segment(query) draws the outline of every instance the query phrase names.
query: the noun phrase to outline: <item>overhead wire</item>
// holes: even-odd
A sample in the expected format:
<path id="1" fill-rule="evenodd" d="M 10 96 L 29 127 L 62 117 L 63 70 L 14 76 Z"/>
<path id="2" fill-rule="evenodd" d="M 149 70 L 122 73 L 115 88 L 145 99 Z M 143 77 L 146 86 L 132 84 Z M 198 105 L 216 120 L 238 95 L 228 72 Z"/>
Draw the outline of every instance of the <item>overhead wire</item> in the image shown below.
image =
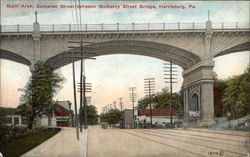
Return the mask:
<path id="1" fill-rule="evenodd" d="M 76 17 L 77 27 L 78 33 L 79 31 L 79 26 L 78 17 L 77 6 L 76 8 L 77 4 L 77 2 L 78 1 L 74 0 L 75 4 L 75 8 L 74 6 Z"/>
<path id="2" fill-rule="evenodd" d="M 80 27 L 81 32 L 82 30 L 82 24 L 81 11 L 81 6 L 80 8 L 81 4 L 81 0 L 78 0 L 79 4 L 79 13 Z"/>
<path id="3" fill-rule="evenodd" d="M 75 24 L 75 21 L 74 12 L 72 8 L 72 7 L 71 8 L 72 20 L 73 24 Z M 71 2 L 70 0 L 71 6 L 72 6 L 73 6 L 72 0 Z"/>
<path id="4" fill-rule="evenodd" d="M 79 10 L 79 17 L 80 25 L 81 39 L 82 41 L 82 30 L 83 32 L 82 27 L 82 19 L 81 6 L 81 0 L 78 0 L 78 2 L 79 8 L 78 6 Z M 85 60 L 83 60 L 83 74 L 85 77 Z"/>

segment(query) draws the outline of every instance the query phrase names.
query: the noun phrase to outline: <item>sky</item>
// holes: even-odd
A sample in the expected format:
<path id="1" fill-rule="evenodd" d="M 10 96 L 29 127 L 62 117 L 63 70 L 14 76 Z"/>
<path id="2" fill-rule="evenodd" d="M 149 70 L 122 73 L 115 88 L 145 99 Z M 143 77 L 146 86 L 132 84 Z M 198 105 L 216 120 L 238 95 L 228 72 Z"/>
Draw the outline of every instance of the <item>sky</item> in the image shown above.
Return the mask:
<path id="1" fill-rule="evenodd" d="M 197 8 L 189 9 L 138 9 L 81 9 L 82 23 L 94 24 L 107 23 L 160 23 L 164 22 L 168 23 L 181 22 L 185 23 L 190 22 L 205 22 L 208 18 L 207 11 L 210 10 L 210 18 L 212 22 L 249 22 L 249 2 L 218 2 L 212 1 L 200 2 L 181 2 L 177 1 L 169 2 L 156 2 L 152 1 L 148 2 L 131 2 L 111 1 L 107 2 L 101 1 L 82 1 L 80 5 L 123 5 L 127 4 L 148 5 L 182 5 L 184 6 L 193 5 Z M 143 56 L 133 55 L 121 55 L 109 55 L 96 57 L 96 60 L 89 60 L 85 62 L 86 68 L 86 72 L 87 82 L 92 82 L 92 93 L 88 93 L 92 100 L 91 103 L 97 107 L 99 114 L 103 106 L 111 104 L 115 101 L 118 102 L 118 97 L 123 97 L 124 108 L 131 108 L 131 104 L 129 101 L 129 92 L 128 88 L 133 86 L 137 88 L 136 92 L 139 99 L 145 95 L 143 86 L 145 77 L 156 77 L 156 92 L 167 86 L 163 81 L 163 61 L 158 59 Z M 38 10 L 38 22 L 41 24 L 72 24 L 76 23 L 75 9 L 49 9 L 27 8 L 7 8 L 6 4 L 30 4 L 35 6 L 38 4 L 51 4 L 64 5 L 73 3 L 70 1 L 57 1 L 19 0 L 9 1 L 3 0 L 1 6 L 1 24 L 7 25 L 22 24 L 32 24 L 34 21 L 34 12 Z M 29 67 L 14 62 L 1 59 L 0 65 L 1 69 L 1 96 L 0 105 L 7 107 L 16 107 L 19 103 L 19 98 L 22 92 L 17 89 L 23 89 L 30 76 Z M 220 79 L 225 79 L 229 77 L 243 73 L 249 63 L 249 52 L 240 52 L 215 58 L 215 65 L 214 70 Z M 55 97 L 55 100 L 68 100 L 73 101 L 72 82 L 72 74 L 71 63 L 55 71 L 65 78 L 61 88 Z M 178 66 L 178 83 L 174 85 L 174 91 L 179 91 L 183 80 L 181 75 L 182 69 Z M 79 78 L 79 61 L 76 65 L 77 69 L 77 78 Z"/>

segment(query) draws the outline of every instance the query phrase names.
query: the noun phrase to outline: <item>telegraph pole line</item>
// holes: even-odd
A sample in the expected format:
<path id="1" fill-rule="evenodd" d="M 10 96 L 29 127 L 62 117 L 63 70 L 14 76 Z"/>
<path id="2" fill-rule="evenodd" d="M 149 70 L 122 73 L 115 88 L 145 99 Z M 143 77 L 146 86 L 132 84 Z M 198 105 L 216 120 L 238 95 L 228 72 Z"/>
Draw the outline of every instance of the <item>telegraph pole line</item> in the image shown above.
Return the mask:
<path id="1" fill-rule="evenodd" d="M 78 123 L 80 120 L 78 116 L 77 108 L 77 104 L 76 91 L 76 86 L 75 79 L 76 81 L 75 76 L 75 62 L 74 60 L 75 56 L 71 53 L 69 51 L 69 56 L 72 60 L 72 68 L 73 84 L 73 90 L 74 100 L 75 116 L 76 133 L 77 140 L 79 140 L 79 128 L 78 124 L 80 123 Z M 79 114 L 80 116 L 80 113 Z"/>
<path id="2" fill-rule="evenodd" d="M 171 59 L 170 66 L 170 100 L 171 108 L 170 112 L 171 116 L 170 115 L 171 119 L 171 120 L 170 124 L 171 122 L 171 126 L 172 128 L 173 120 L 173 114 L 172 107 L 173 109 L 172 100 L 172 78 L 173 80 L 172 75 L 172 61 Z"/>
<path id="3" fill-rule="evenodd" d="M 87 100 L 86 93 L 88 92 L 92 92 L 92 84 L 90 83 L 86 83 L 86 76 L 83 76 L 83 81 L 82 85 L 81 83 L 78 83 L 79 89 L 78 87 L 78 92 L 81 92 L 82 90 L 83 102 L 84 106 L 83 107 L 83 114 L 82 118 L 84 115 L 84 129 L 87 129 L 88 128 L 87 123 Z"/>
<path id="4" fill-rule="evenodd" d="M 82 114 L 83 110 L 82 111 L 83 107 L 83 96 L 82 98 L 83 93 L 82 88 L 83 74 L 83 54 L 82 43 L 82 39 L 81 37 L 80 44 L 80 50 L 81 54 L 80 52 L 81 57 L 80 64 L 80 114 L 81 112 L 80 116 L 81 114 L 80 123 L 81 121 L 80 126 L 80 130 L 82 133 L 82 125 L 83 121 L 82 123 L 83 119 L 83 112 Z"/>
<path id="5" fill-rule="evenodd" d="M 123 105 L 122 99 L 124 98 L 120 97 L 117 99 L 119 99 L 121 112 L 122 112 L 123 108 L 122 103 Z"/>
<path id="6" fill-rule="evenodd" d="M 91 42 L 83 42 L 81 37 L 80 43 L 79 41 L 70 41 L 67 43 L 80 44 L 80 46 L 69 46 L 68 48 L 72 49 L 69 52 L 73 53 L 74 55 L 70 57 L 75 58 L 75 60 L 76 60 L 80 59 L 81 63 L 80 68 L 80 110 L 79 114 L 81 117 L 80 119 L 79 117 L 80 123 L 80 130 L 82 133 L 82 119 L 85 119 L 84 123 L 84 127 L 86 130 L 87 126 L 87 117 L 83 117 L 82 108 L 83 110 L 83 105 L 84 103 L 84 108 L 86 111 L 86 103 L 85 101 L 86 97 L 83 101 L 83 97 L 85 96 L 85 91 L 83 91 L 83 77 L 84 76 L 85 79 L 85 74 L 83 75 L 84 61 L 84 59 L 96 59 L 89 56 L 96 54 L 94 52 L 94 48 L 93 48 L 88 45 L 82 45 L 84 44 L 93 43 Z"/>
<path id="7" fill-rule="evenodd" d="M 151 129 L 153 125 L 152 124 L 152 96 L 155 86 L 155 78 L 145 78 L 144 81 L 144 88 L 145 92 L 149 99 L 150 115 L 150 127 Z"/>
<path id="8" fill-rule="evenodd" d="M 83 74 L 82 76 L 83 72 L 83 66 L 82 51 L 82 47 L 81 49 L 81 56 L 80 71 L 80 113 L 79 113 L 81 117 L 80 118 L 80 132 L 82 132 L 82 123 L 83 117 L 82 117 L 83 115 L 82 110 L 83 106 L 82 103 L 83 105 L 82 100 L 82 94 L 83 96 L 82 89 L 82 80 Z M 82 39 L 81 41 L 81 46 L 82 44 Z"/>
<path id="9" fill-rule="evenodd" d="M 121 112 L 121 128 L 124 128 L 124 123 L 123 119 L 124 121 L 123 117 L 123 113 L 122 112 L 123 108 L 122 104 L 123 105 L 122 99 L 124 98 L 120 97 L 117 99 L 119 99 Z"/>
<path id="10" fill-rule="evenodd" d="M 116 108 L 116 101 L 113 101 L 114 107 L 115 110 Z"/>
<path id="11" fill-rule="evenodd" d="M 79 134 L 78 125 L 78 121 L 77 106 L 76 92 L 75 77 L 75 62 L 73 61 L 72 65 L 72 69 L 73 73 L 72 71 L 73 77 L 73 86 L 74 100 L 75 115 L 75 119 L 76 131 L 76 136 L 78 141 L 79 139 Z"/>
<path id="12" fill-rule="evenodd" d="M 131 87 L 130 86 L 129 91 L 131 91 L 130 96 L 130 101 L 132 102 L 133 116 L 134 128 L 135 126 L 135 113 L 134 104 L 136 101 L 136 92 L 135 94 L 136 87 Z"/>
<path id="13" fill-rule="evenodd" d="M 84 91 L 83 92 L 83 100 L 84 102 L 83 101 L 84 105 L 83 103 L 84 107 L 84 129 L 87 129 L 87 111 L 86 96 L 86 85 L 85 84 L 86 80 L 86 76 L 84 74 L 83 78 L 83 82 L 81 83 L 83 83 L 82 87 L 84 88 L 80 90 Z"/>
<path id="14" fill-rule="evenodd" d="M 177 83 L 177 67 L 173 67 L 172 59 L 169 64 L 165 63 L 164 64 L 164 72 L 167 72 L 163 74 L 169 76 L 163 79 L 165 79 L 168 80 L 163 82 L 168 83 L 169 83 L 170 87 L 170 123 L 172 128 L 173 124 L 173 111 L 172 96 L 172 87 L 173 83 Z"/>
<path id="15" fill-rule="evenodd" d="M 84 123 L 85 121 L 84 125 L 84 129 L 87 129 L 88 128 L 87 119 L 87 103 L 86 92 L 91 92 L 92 88 L 92 87 L 91 83 L 86 83 L 86 76 L 84 76 L 84 83 L 83 81 L 84 87 L 84 121 L 85 119 Z"/>

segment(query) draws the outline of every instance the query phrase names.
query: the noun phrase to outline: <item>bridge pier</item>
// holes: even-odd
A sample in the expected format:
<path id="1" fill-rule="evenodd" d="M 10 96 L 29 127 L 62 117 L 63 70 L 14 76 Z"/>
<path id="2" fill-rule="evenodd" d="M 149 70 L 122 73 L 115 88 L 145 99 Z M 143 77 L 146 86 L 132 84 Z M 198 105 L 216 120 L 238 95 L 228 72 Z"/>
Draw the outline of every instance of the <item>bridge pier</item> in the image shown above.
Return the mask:
<path id="1" fill-rule="evenodd" d="M 33 43 L 33 59 L 32 61 L 34 65 L 37 61 L 41 61 L 42 59 L 41 46 L 41 42 L 40 37 L 41 39 L 40 29 L 40 25 L 37 21 L 37 17 L 36 16 L 36 20 L 34 24 L 33 22 L 33 31 L 32 36 L 33 40 L 32 45 Z M 37 16 L 37 12 L 36 15 Z"/>
<path id="2" fill-rule="evenodd" d="M 184 126 L 201 126 L 210 125 L 215 123 L 214 118 L 214 84 L 213 73 L 214 61 L 212 60 L 207 60 L 201 62 L 186 70 L 183 73 L 184 80 L 183 85 L 183 89 L 184 111 Z"/>

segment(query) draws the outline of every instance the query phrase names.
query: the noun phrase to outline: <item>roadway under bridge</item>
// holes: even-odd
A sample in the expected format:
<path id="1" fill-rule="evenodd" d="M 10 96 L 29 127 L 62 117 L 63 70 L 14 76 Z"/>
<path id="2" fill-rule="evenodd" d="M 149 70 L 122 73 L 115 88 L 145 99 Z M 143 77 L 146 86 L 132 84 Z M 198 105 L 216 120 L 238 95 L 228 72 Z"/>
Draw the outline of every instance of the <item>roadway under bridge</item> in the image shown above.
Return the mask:
<path id="1" fill-rule="evenodd" d="M 91 42 L 85 47 L 90 47 L 94 49 L 95 53 L 91 57 L 112 54 L 133 54 L 147 56 L 173 62 L 183 68 L 183 96 L 185 108 L 184 113 L 184 119 L 187 125 L 208 125 L 214 123 L 214 108 L 213 77 L 214 57 L 241 51 L 250 51 L 250 38 L 249 23 L 214 23 L 208 21 L 205 23 L 170 23 L 120 24 L 113 24 L 73 25 L 69 24 L 63 25 L 40 25 L 37 21 L 32 25 L 1 25 L 0 46 L 0 57 L 30 66 L 32 71 L 34 64 L 38 61 L 44 61 L 48 63 L 56 69 L 73 62 L 77 60 L 69 57 L 69 52 L 74 51 L 79 51 L 77 48 L 73 49 L 68 48 L 69 44 L 68 41 L 76 41 Z M 194 117 L 189 112 L 196 112 L 198 116 Z"/>

